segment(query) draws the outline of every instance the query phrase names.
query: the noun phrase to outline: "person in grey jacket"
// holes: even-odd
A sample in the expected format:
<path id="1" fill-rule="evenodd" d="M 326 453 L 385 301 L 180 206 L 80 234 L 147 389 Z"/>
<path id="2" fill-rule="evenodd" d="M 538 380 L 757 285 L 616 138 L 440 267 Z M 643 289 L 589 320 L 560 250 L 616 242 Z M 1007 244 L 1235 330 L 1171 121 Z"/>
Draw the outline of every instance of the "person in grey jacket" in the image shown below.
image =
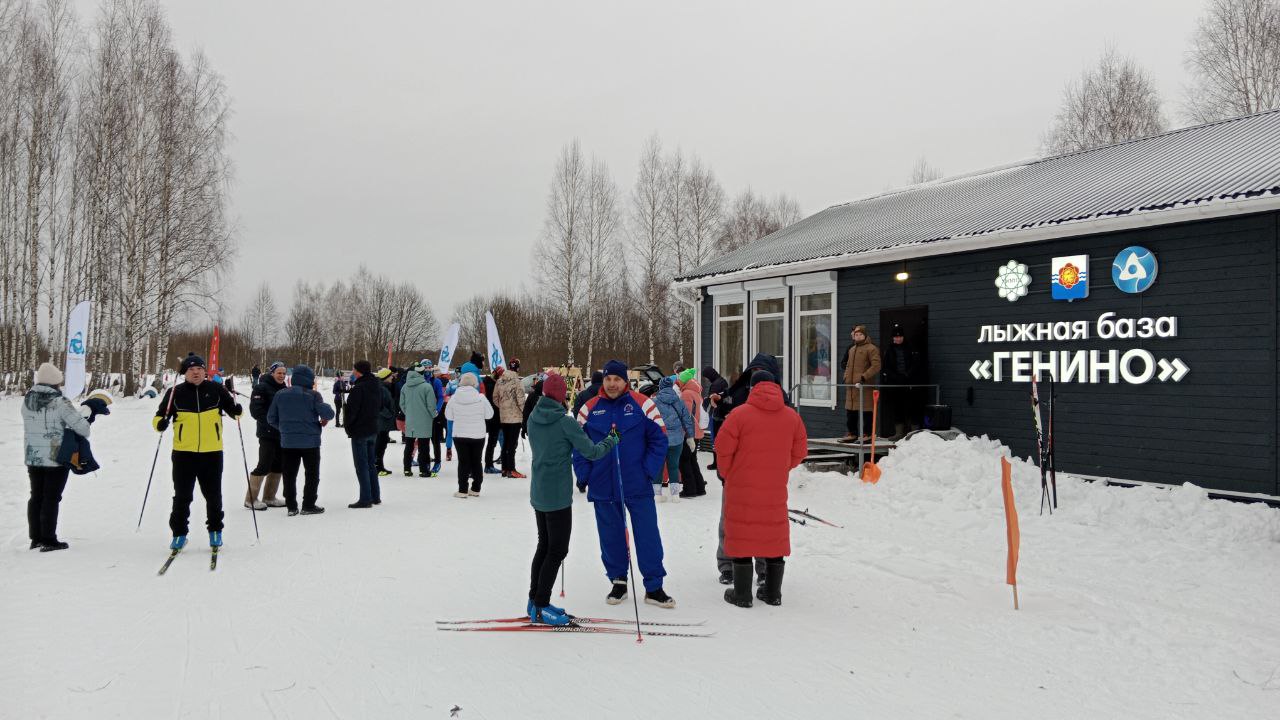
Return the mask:
<path id="1" fill-rule="evenodd" d="M 30 498 L 28 504 L 28 517 L 30 549 L 39 549 L 43 552 L 67 549 L 69 544 L 58 539 L 56 534 L 60 500 L 68 479 L 69 468 L 58 464 L 57 458 L 66 428 L 87 439 L 90 433 L 90 423 L 62 394 L 58 387 L 63 381 L 63 372 L 47 361 L 36 370 L 35 384 L 25 396 L 21 411 L 24 424 L 25 457 L 30 483 Z"/>
<path id="2" fill-rule="evenodd" d="M 306 467 L 301 514 L 310 515 L 324 513 L 324 508 L 317 505 L 320 463 L 321 428 L 335 417 L 334 409 L 323 401 L 322 395 L 314 389 L 314 373 L 306 364 L 299 364 L 292 369 L 292 386 L 276 393 L 267 414 L 267 421 L 280 432 L 281 460 L 288 516 L 300 514 L 297 499 L 297 476 L 300 464 Z"/>
<path id="3" fill-rule="evenodd" d="M 658 392 L 654 395 L 653 400 L 662 416 L 668 443 L 665 465 L 669 484 L 669 490 L 672 502 L 678 502 L 682 486 L 679 470 L 680 459 L 684 445 L 694 443 L 695 427 L 692 417 L 686 405 L 675 389 L 675 376 L 666 376 L 660 382 Z M 660 470 L 654 480 L 654 494 L 659 502 L 665 501 L 662 491 L 662 471 Z"/>

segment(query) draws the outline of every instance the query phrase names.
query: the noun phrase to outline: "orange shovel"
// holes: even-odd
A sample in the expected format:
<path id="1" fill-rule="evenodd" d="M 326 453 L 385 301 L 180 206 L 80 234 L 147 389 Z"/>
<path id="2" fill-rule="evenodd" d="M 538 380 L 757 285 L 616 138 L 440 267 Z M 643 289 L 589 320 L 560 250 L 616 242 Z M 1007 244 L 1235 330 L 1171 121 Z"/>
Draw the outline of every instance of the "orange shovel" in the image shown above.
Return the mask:
<path id="1" fill-rule="evenodd" d="M 871 430 L 871 458 L 869 462 L 864 463 L 861 474 L 861 479 L 865 482 L 876 483 L 880 480 L 881 471 L 875 463 L 875 444 L 877 432 L 878 408 L 879 390 L 873 390 L 873 418 Z"/>

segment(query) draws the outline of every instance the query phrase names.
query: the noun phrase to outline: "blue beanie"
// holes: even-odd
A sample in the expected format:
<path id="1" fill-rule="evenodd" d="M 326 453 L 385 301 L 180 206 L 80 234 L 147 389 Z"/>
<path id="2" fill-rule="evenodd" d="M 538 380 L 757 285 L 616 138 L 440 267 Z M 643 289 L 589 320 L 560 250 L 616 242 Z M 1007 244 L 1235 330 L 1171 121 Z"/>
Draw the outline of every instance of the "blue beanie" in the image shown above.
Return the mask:
<path id="1" fill-rule="evenodd" d="M 294 367 L 292 372 L 291 385 L 309 389 L 314 387 L 314 373 L 310 367 L 304 364 L 299 364 Z"/>
<path id="2" fill-rule="evenodd" d="M 628 366 L 623 362 L 619 360 L 611 360 L 606 362 L 603 368 L 603 377 L 607 377 L 611 375 L 617 376 L 625 380 L 629 380 L 628 375 Z"/>

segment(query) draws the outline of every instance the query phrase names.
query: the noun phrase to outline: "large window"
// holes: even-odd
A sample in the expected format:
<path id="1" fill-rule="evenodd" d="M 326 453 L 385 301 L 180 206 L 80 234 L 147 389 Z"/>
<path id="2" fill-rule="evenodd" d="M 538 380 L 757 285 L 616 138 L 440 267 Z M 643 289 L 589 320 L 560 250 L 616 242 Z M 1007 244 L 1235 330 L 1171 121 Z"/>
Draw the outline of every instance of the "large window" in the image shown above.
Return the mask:
<path id="1" fill-rule="evenodd" d="M 734 379 L 742 372 L 745 343 L 745 302 L 716 305 L 715 346 L 715 361 L 717 371 L 727 379 Z"/>
<path id="2" fill-rule="evenodd" d="M 800 385 L 796 399 L 801 404 L 827 406 L 835 406 L 838 361 L 834 356 L 833 330 L 836 324 L 834 289 L 818 292 L 797 287 L 795 291 L 796 364 Z"/>

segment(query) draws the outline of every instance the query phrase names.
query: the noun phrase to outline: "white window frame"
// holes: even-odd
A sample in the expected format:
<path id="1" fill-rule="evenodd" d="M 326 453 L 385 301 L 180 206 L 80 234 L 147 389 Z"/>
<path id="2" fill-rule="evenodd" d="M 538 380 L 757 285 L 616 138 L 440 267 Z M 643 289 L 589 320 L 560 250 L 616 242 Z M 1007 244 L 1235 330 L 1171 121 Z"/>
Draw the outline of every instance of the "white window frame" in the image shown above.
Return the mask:
<path id="1" fill-rule="evenodd" d="M 794 321 L 791 326 L 795 329 L 789 340 L 792 350 L 790 366 L 794 377 L 800 378 L 804 375 L 801 364 L 800 317 L 829 314 L 831 321 L 831 390 L 828 400 L 802 398 L 798 388 L 792 400 L 798 406 L 823 407 L 835 409 L 838 403 L 839 368 L 842 358 L 837 356 L 839 347 L 836 336 L 838 325 L 838 309 L 837 274 L 834 270 L 787 277 L 786 282 L 791 292 Z M 830 310 L 800 311 L 800 298 L 805 295 L 831 294 L 831 306 Z"/>
<path id="2" fill-rule="evenodd" d="M 721 319 L 720 310 L 722 306 L 734 304 L 742 304 L 744 309 L 740 319 L 743 325 L 743 336 L 741 365 L 745 366 L 748 361 L 746 353 L 749 346 L 749 337 L 750 329 L 749 316 L 750 312 L 748 292 L 742 288 L 742 283 L 733 283 L 729 284 L 708 287 L 707 292 L 712 298 L 713 306 L 712 353 L 710 364 L 723 374 L 727 369 L 720 366 L 720 353 L 721 335 L 720 331 Z"/>
<path id="3" fill-rule="evenodd" d="M 747 358 L 752 358 L 760 352 L 759 343 L 758 321 L 762 318 L 767 319 L 780 318 L 783 323 L 783 357 L 779 368 L 784 377 L 776 378 L 781 387 L 788 388 L 788 378 L 791 374 L 789 370 L 791 358 L 790 347 L 790 293 L 783 277 L 744 282 L 743 286 L 749 293 L 749 337 Z M 783 310 L 779 313 L 767 313 L 762 315 L 756 311 L 757 301 L 783 299 Z"/>

